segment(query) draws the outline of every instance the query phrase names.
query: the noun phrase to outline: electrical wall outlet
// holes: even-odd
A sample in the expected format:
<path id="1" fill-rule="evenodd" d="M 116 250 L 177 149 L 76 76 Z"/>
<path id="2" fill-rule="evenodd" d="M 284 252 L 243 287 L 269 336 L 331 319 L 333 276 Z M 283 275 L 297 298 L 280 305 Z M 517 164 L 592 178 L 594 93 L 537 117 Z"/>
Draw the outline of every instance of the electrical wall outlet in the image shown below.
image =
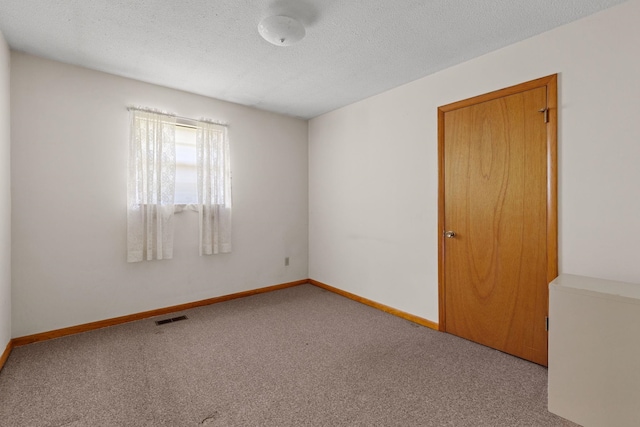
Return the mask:
<path id="1" fill-rule="evenodd" d="M 285 266 L 289 266 L 290 262 L 290 258 L 289 257 L 285 257 L 284 264 Z"/>

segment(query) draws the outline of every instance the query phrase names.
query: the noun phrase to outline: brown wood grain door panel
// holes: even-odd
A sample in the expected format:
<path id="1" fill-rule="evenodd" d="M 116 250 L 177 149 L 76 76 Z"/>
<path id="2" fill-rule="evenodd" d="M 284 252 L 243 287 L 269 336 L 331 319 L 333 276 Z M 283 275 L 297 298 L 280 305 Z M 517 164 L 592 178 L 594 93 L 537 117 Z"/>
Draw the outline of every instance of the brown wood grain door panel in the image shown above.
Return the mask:
<path id="1" fill-rule="evenodd" d="M 441 329 L 462 337 L 543 365 L 547 365 L 547 334 L 544 323 L 548 312 L 549 238 L 549 128 L 544 111 L 548 106 L 548 87 L 543 85 L 488 98 L 480 98 L 468 105 L 460 104 L 441 112 L 440 127 L 441 231 L 450 230 L 457 234 L 452 238 L 442 238 L 440 256 Z"/>

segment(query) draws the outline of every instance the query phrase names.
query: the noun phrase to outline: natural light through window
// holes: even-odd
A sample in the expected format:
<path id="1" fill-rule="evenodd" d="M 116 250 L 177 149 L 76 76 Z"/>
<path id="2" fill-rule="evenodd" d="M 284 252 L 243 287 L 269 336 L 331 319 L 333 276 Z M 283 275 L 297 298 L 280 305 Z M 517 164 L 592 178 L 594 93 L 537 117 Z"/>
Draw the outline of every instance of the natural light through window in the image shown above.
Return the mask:
<path id="1" fill-rule="evenodd" d="M 197 204 L 197 174 L 196 151 L 196 139 L 197 131 L 195 127 L 181 125 L 177 125 L 175 129 L 176 168 L 175 187 L 175 205 L 182 205 Z"/>

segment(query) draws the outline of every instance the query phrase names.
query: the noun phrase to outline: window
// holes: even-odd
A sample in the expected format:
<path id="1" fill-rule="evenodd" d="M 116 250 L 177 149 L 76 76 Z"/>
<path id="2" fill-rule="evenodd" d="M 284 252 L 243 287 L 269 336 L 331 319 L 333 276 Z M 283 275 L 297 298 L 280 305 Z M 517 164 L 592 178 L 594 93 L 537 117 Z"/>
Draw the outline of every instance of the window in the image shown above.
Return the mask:
<path id="1" fill-rule="evenodd" d="M 199 219 L 199 254 L 206 255 L 231 252 L 231 212 L 232 208 L 229 145 L 226 126 L 216 124 L 203 120 L 196 121 L 154 111 L 131 108 L 131 128 L 128 178 L 127 243 L 127 261 L 132 262 L 157 259 L 171 259 L 173 252 L 173 214 L 187 207 L 197 211 Z"/>
<path id="2" fill-rule="evenodd" d="M 197 129 L 193 126 L 177 124 L 175 130 L 176 167 L 175 184 L 175 196 L 174 203 L 177 205 L 193 205 L 198 203 L 197 196 L 197 174 L 196 143 Z"/>

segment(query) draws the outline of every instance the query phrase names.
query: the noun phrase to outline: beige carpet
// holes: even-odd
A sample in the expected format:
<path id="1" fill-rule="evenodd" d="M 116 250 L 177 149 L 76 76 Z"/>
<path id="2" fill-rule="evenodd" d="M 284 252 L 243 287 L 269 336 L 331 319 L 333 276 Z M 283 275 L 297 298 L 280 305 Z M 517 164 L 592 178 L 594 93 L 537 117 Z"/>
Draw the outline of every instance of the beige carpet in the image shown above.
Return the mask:
<path id="1" fill-rule="evenodd" d="M 310 285 L 305 285 L 45 342 L 15 348 L 0 376 L 0 425 L 37 427 L 118 426 L 505 426 L 570 426 L 575 425 L 546 411 L 547 369 L 456 337 L 427 329 Z M 185 313 L 189 319 L 156 327 L 154 320 L 175 316 Z"/>

